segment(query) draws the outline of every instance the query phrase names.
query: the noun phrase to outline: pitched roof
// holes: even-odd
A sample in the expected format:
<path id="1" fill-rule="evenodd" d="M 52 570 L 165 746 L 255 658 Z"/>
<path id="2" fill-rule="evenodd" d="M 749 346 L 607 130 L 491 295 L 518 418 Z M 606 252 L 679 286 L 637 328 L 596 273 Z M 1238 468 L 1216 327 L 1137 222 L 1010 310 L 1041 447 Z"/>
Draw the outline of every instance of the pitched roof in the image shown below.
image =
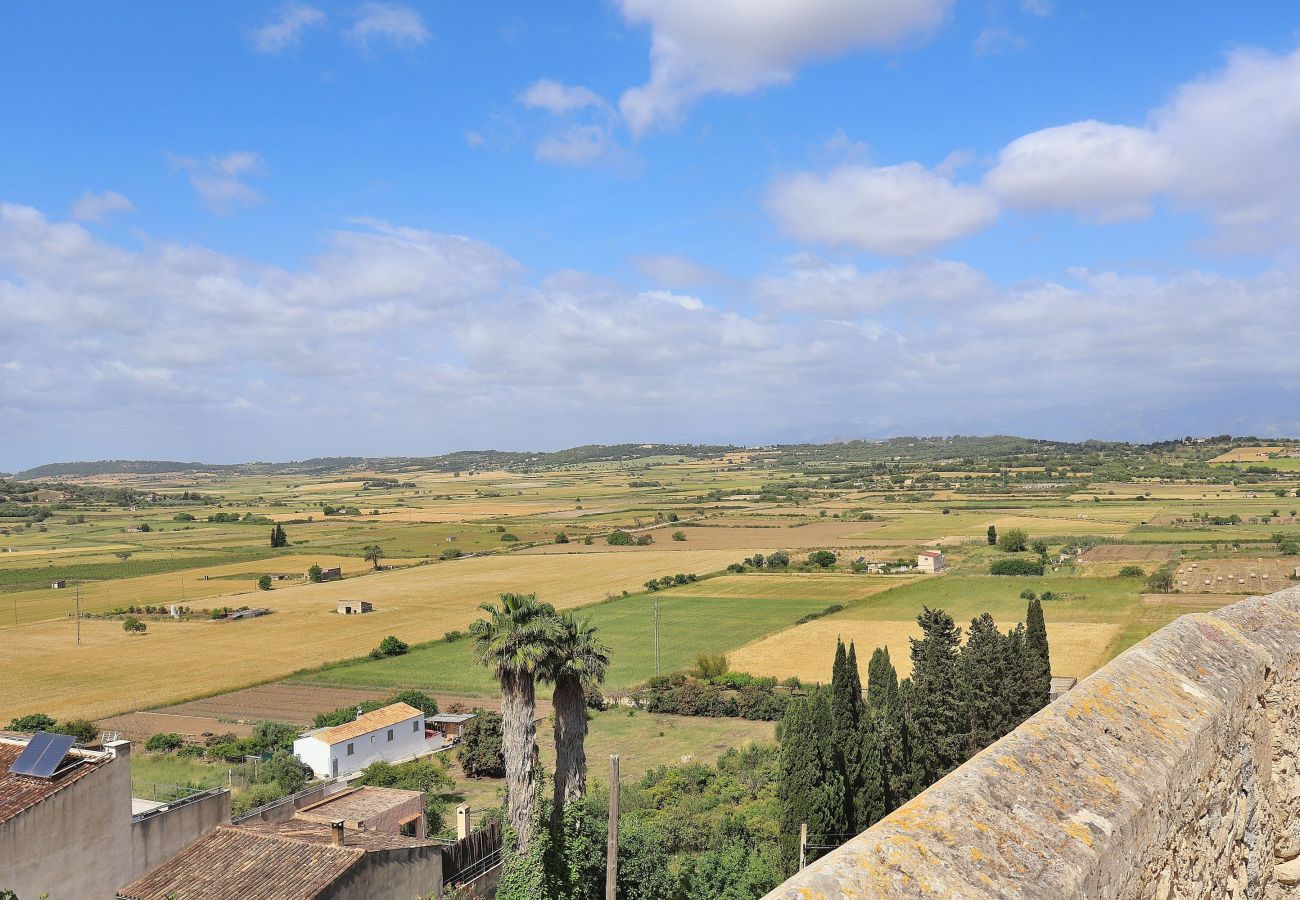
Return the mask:
<path id="1" fill-rule="evenodd" d="M 918 555 L 927 557 L 936 558 L 942 556 L 942 553 L 938 551 L 923 551 Z"/>
<path id="2" fill-rule="evenodd" d="M 255 823 L 239 826 L 241 830 L 273 837 L 305 843 L 334 846 L 331 826 L 328 822 L 299 819 L 295 818 L 283 822 Z M 344 848 L 353 848 L 368 852 L 427 846 L 434 842 L 422 837 L 415 837 L 365 829 L 345 828 Z"/>
<path id="3" fill-rule="evenodd" d="M 413 717 L 423 715 L 422 711 L 404 702 L 399 702 L 362 715 L 353 721 L 329 728 L 308 732 L 308 735 L 331 745 L 398 724 Z"/>
<path id="4" fill-rule="evenodd" d="M 366 851 L 360 847 L 294 840 L 240 826 L 220 826 L 165 863 L 118 891 L 118 897 L 127 900 L 289 900 L 313 900 L 318 897 L 363 857 Z"/>
<path id="5" fill-rule="evenodd" d="M 294 818 L 307 821 L 328 822 L 338 820 L 361 822 L 417 799 L 423 801 L 423 792 L 373 786 L 363 786 L 341 792 L 297 811 Z"/>
<path id="6" fill-rule="evenodd" d="M 84 760 L 81 764 L 48 779 L 12 774 L 9 769 L 27 745 L 25 739 L 21 742 L 0 740 L 0 823 L 5 822 L 85 776 L 110 759 L 110 755 L 76 750 L 71 752 Z"/>

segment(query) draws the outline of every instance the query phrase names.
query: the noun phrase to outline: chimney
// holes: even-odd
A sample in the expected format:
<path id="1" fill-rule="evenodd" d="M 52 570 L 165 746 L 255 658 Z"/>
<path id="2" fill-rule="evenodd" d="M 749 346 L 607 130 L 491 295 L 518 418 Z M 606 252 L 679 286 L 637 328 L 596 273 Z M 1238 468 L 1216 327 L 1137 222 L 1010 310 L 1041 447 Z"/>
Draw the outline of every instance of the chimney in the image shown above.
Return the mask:
<path id="1" fill-rule="evenodd" d="M 344 846 L 344 820 L 336 820 L 331 822 L 332 838 L 332 844 L 335 846 Z"/>
<path id="2" fill-rule="evenodd" d="M 363 714 L 363 708 L 359 705 L 356 711 L 356 719 L 360 719 Z"/>
<path id="3" fill-rule="evenodd" d="M 456 810 L 457 834 L 457 839 L 463 839 L 469 836 L 471 829 L 471 810 L 469 804 L 460 804 Z"/>

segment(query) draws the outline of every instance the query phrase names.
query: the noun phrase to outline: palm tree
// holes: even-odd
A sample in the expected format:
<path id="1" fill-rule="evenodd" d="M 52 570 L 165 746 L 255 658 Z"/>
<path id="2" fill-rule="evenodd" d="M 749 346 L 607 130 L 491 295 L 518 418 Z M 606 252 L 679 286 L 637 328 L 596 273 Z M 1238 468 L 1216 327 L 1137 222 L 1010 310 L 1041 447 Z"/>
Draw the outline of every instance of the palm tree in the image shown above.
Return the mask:
<path id="1" fill-rule="evenodd" d="M 572 613 L 564 613 L 559 619 L 559 634 L 555 644 L 555 651 L 544 677 L 553 683 L 554 731 L 556 754 L 556 765 L 554 785 L 554 813 L 558 818 L 566 803 L 579 799 L 585 794 L 586 778 L 585 738 L 587 733 L 586 706 L 586 689 L 604 680 L 609 661 L 609 647 L 596 637 L 596 629 L 587 618 L 576 618 Z"/>
<path id="2" fill-rule="evenodd" d="M 516 831 L 518 850 L 526 847 L 531 839 L 534 807 L 535 681 L 538 674 L 554 667 L 553 658 L 560 627 L 551 604 L 537 602 L 535 595 L 500 594 L 500 605 L 485 603 L 479 607 L 488 615 L 469 625 L 474 651 L 480 664 L 491 669 L 500 683 L 502 700 L 502 747 L 506 772 L 508 822 Z"/>
<path id="3" fill-rule="evenodd" d="M 364 559 L 373 563 L 374 569 L 379 570 L 379 562 L 384 556 L 384 552 L 381 546 L 377 545 L 367 545 L 364 549 Z"/>

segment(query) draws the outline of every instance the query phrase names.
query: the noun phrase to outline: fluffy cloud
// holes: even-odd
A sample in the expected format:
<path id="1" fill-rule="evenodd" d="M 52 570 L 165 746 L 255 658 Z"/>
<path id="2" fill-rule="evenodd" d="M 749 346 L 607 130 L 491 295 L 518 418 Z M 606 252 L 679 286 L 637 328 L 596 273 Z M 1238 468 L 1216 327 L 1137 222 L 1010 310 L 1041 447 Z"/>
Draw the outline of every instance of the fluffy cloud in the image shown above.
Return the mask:
<path id="1" fill-rule="evenodd" d="M 280 52 L 301 42 L 302 35 L 307 29 L 323 25 L 326 21 L 326 16 L 321 10 L 300 2 L 287 2 L 277 8 L 275 18 L 250 32 L 249 38 L 253 48 L 260 52 L 271 54 Z"/>
<path id="2" fill-rule="evenodd" d="M 1133 432 L 1160 410 L 1196 409 L 1169 427 L 1178 432 L 1296 430 L 1300 418 L 1283 403 L 1246 401 L 1300 394 L 1291 351 L 1300 338 L 1295 311 L 1300 272 L 1281 270 L 1236 279 L 1193 271 L 1162 277 L 1077 269 L 1054 279 L 1002 286 L 960 262 L 918 260 L 874 271 L 802 256 L 752 285 L 746 303 L 724 308 L 702 291 L 638 290 L 576 271 L 530 279 L 507 253 L 482 241 L 366 220 L 327 235 L 321 253 L 301 266 L 282 267 L 136 235 L 130 247 L 99 239 L 79 223 L 52 220 L 30 207 L 0 203 L 0 416 L 25 439 L 0 464 L 11 466 L 70 456 L 290 457 L 329 452 L 425 452 L 469 446 L 546 446 L 626 439 L 770 440 L 773 432 L 746 432 L 733 413 L 750 407 L 774 411 L 761 428 L 793 427 L 812 437 L 867 431 L 1005 430 L 1078 437 Z M 1054 373 L 1069 373 L 1069 394 L 1034 389 Z"/>
<path id="3" fill-rule="evenodd" d="M 218 215 L 228 215 L 240 207 L 255 205 L 262 200 L 261 194 L 246 182 L 249 177 L 264 174 L 266 170 L 265 162 L 259 154 L 251 151 L 235 151 L 222 156 L 210 156 L 204 159 L 168 153 L 166 157 L 173 168 L 186 172 L 191 185 L 210 211 Z"/>
<path id="4" fill-rule="evenodd" d="M 564 165 L 582 166 L 604 161 L 612 161 L 621 157 L 621 149 L 614 137 L 615 115 L 609 103 L 588 88 L 577 85 L 567 85 L 551 80 L 539 80 L 528 87 L 519 97 L 519 102 L 527 108 L 546 112 L 553 118 L 563 120 L 560 125 L 553 125 L 535 146 L 535 157 L 541 161 Z"/>
<path id="5" fill-rule="evenodd" d="M 1171 184 L 1174 157 L 1170 149 L 1149 130 L 1089 120 L 1034 132 L 1012 142 L 1000 152 L 997 164 L 988 174 L 985 183 L 1009 204 L 1023 210 L 1072 210 L 1098 221 L 1113 221 L 1143 217 L 1151 213 L 1150 198 Z"/>
<path id="6" fill-rule="evenodd" d="M 430 34 L 421 15 L 416 9 L 395 3 L 379 2 L 365 2 L 358 8 L 355 23 L 345 33 L 346 37 L 358 46 L 366 50 L 371 50 L 380 45 L 402 48 L 421 45 L 429 39 Z"/>
<path id="7" fill-rule="evenodd" d="M 798 240 L 855 248 L 887 255 L 912 255 L 986 228 L 998 217 L 997 202 L 979 187 L 958 184 L 915 162 L 885 167 L 842 165 L 823 175 L 804 171 L 777 178 L 767 193 L 767 208 L 785 233 Z"/>
<path id="8" fill-rule="evenodd" d="M 72 214 L 75 219 L 82 221 L 98 221 L 113 213 L 132 211 L 136 207 L 125 195 L 112 190 L 97 194 L 87 191 L 72 205 Z"/>
<path id="9" fill-rule="evenodd" d="M 630 260 L 636 269 L 646 276 L 664 287 L 696 287 L 715 286 L 728 282 L 727 277 L 722 273 L 697 261 L 684 256 L 667 254 L 634 256 Z"/>
<path id="10" fill-rule="evenodd" d="M 686 106 L 707 93 L 745 94 L 765 86 L 788 82 L 799 65 L 855 48 L 892 46 L 911 36 L 927 34 L 945 18 L 954 0 L 711 0 L 619 0 L 624 15 L 628 22 L 651 27 L 651 72 L 648 84 L 626 91 L 619 101 L 624 117 L 635 134 L 642 134 L 654 127 L 673 124 Z"/>
<path id="11" fill-rule="evenodd" d="M 1142 126 L 1130 126 L 1087 121 L 1036 131 L 1006 146 L 986 182 L 1010 203 L 1025 209 L 1067 209 L 1091 219 L 1110 220 L 1148 215 L 1156 198 L 1167 197 L 1176 207 L 1204 214 L 1215 229 L 1214 240 L 1222 249 L 1258 252 L 1274 249 L 1300 237 L 1300 106 L 1300 50 L 1281 56 L 1252 49 L 1231 53 L 1224 69 L 1180 87 L 1169 103 L 1151 112 Z"/>
<path id="12" fill-rule="evenodd" d="M 590 107 L 608 107 L 606 101 L 588 88 L 578 85 L 567 85 L 551 80 L 542 79 L 534 83 L 527 88 L 520 97 L 520 101 L 526 106 L 533 109 L 542 109 L 556 115 L 567 115 L 575 111 Z"/>

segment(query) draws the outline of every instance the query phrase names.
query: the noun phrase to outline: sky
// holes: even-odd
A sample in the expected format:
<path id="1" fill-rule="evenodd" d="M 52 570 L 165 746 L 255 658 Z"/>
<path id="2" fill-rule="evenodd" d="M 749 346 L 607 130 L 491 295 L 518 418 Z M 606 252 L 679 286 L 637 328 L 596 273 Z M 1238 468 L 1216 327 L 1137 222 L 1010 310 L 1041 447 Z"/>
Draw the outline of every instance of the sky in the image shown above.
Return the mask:
<path id="1" fill-rule="evenodd" d="M 594 0 L 585 3 L 275 2 L 19 2 L 0 5 L 0 471 L 79 459 L 283 460 L 328 455 L 424 455 L 471 448 L 534 450 L 630 441 L 758 443 L 952 433 L 1147 440 L 1222 432 L 1300 437 L 1300 9 L 1292 2 L 1210 3 L 1008 0 Z"/>

